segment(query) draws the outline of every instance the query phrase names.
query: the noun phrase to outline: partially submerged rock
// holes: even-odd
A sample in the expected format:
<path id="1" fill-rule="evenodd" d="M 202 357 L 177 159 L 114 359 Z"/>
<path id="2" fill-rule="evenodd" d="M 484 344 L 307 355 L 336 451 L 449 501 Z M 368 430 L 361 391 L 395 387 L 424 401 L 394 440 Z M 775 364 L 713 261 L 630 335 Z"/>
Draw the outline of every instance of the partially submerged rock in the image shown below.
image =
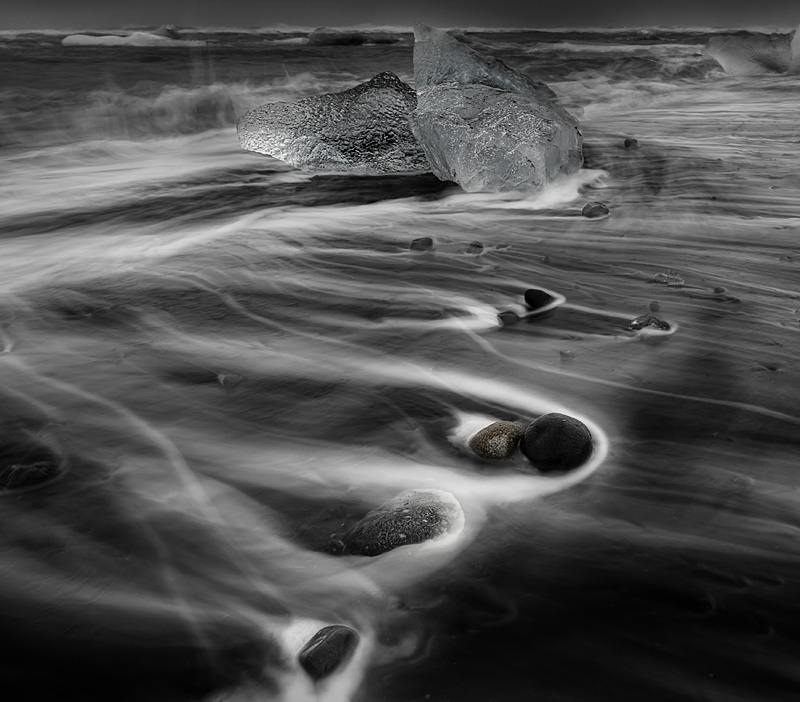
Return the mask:
<path id="1" fill-rule="evenodd" d="M 579 467 L 589 458 L 593 449 L 593 442 L 591 433 L 584 423 L 577 419 L 560 413 L 551 413 L 540 416 L 527 427 L 520 441 L 520 450 L 540 472 L 564 471 Z"/>
<path id="2" fill-rule="evenodd" d="M 525 428 L 524 424 L 507 421 L 497 421 L 479 431 L 471 437 L 468 443 L 470 449 L 480 457 L 491 459 L 508 459 L 515 453 Z"/>
<path id="3" fill-rule="evenodd" d="M 527 306 L 534 311 L 544 307 L 552 303 L 556 298 L 546 291 L 539 289 L 532 288 L 525 291 L 524 296 L 524 300 Z"/>
<path id="4" fill-rule="evenodd" d="M 16 464 L 3 468 L 0 472 L 0 491 L 26 488 L 36 486 L 54 479 L 60 474 L 61 470 L 57 464 L 49 461 L 41 461 L 29 464 Z"/>
<path id="5" fill-rule="evenodd" d="M 321 628 L 317 633 L 302 649 L 298 655 L 298 663 L 314 681 L 319 681 L 329 676 L 346 663 L 352 656 L 359 643 L 359 636 L 356 631 L 340 624 Z"/>
<path id="6" fill-rule="evenodd" d="M 425 155 L 409 129 L 408 116 L 417 104 L 415 91 L 389 71 L 377 75 L 367 82 L 345 91 L 308 98 L 294 103 L 268 103 L 248 112 L 238 120 L 237 130 L 241 148 L 279 158 L 305 171 L 374 174 L 430 170 Z"/>
<path id="7" fill-rule="evenodd" d="M 507 327 L 516 324 L 520 321 L 520 316 L 515 312 L 511 310 L 506 310 L 498 313 L 498 319 L 502 327 Z"/>
<path id="8" fill-rule="evenodd" d="M 577 171 L 582 163 L 582 138 L 576 120 L 555 101 L 553 92 L 543 84 L 535 82 L 496 59 L 482 55 L 443 32 L 424 25 L 416 25 L 415 31 L 414 65 L 419 104 L 411 116 L 412 128 L 430 163 L 433 173 L 442 180 L 454 180 L 467 192 L 488 191 L 538 190 L 561 174 Z"/>
<path id="9" fill-rule="evenodd" d="M 413 240 L 410 244 L 410 251 L 429 251 L 433 249 L 434 243 L 432 237 L 421 237 Z"/>
<path id="10" fill-rule="evenodd" d="M 346 532 L 341 538 L 344 553 L 368 556 L 376 556 L 401 546 L 420 543 L 446 535 L 460 532 L 464 522 L 463 510 L 454 496 L 447 492 L 435 489 L 417 489 L 406 491 L 385 502 L 370 512 Z"/>
<path id="11" fill-rule="evenodd" d="M 600 218 L 609 215 L 609 208 L 603 202 L 595 201 L 586 204 L 582 209 L 582 216 L 589 218 Z"/>
<path id="12" fill-rule="evenodd" d="M 665 331 L 669 331 L 671 327 L 668 323 L 651 314 L 643 314 L 631 321 L 630 326 L 631 330 L 637 331 L 647 327 L 652 327 L 659 330 Z"/>
<path id="13" fill-rule="evenodd" d="M 675 271 L 670 270 L 666 273 L 658 273 L 649 281 L 652 283 L 663 285 L 670 287 L 683 287 L 685 283 L 684 279 Z"/>

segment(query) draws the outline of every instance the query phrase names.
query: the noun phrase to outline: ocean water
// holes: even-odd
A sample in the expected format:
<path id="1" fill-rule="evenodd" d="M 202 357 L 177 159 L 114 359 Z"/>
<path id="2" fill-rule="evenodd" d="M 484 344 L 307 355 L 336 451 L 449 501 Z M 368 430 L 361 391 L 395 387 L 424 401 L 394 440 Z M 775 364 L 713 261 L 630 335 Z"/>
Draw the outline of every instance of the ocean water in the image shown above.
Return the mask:
<path id="1" fill-rule="evenodd" d="M 388 46 L 304 46 L 299 32 L 188 31 L 186 47 L 61 46 L 62 32 L 0 34 L 0 465 L 55 459 L 61 477 L 34 489 L 0 493 L 0 685 L 10 698 L 102 702 L 253 701 L 400 702 L 794 701 L 800 687 L 800 441 L 800 200 L 800 82 L 797 76 L 728 77 L 701 51 L 712 30 L 650 30 L 469 33 L 484 50 L 551 86 L 582 123 L 586 168 L 541 194 L 470 195 L 427 174 L 372 177 L 303 174 L 279 161 L 238 149 L 236 117 L 259 104 L 345 89 L 388 69 L 412 83 L 412 39 Z M 458 434 L 479 421 L 530 419 L 555 409 L 589 423 L 599 447 L 590 466 L 560 478 L 478 460 L 459 447 Z M 457 538 L 369 557 L 338 556 L 329 545 L 369 509 L 409 488 L 440 488 L 457 496 L 467 525 Z M 358 630 L 361 644 L 347 667 L 316 688 L 298 667 L 294 654 L 322 625 L 339 623 Z M 567 298 L 552 314 L 504 325 L 497 314 L 522 310 L 523 292 L 542 286 Z M 669 336 L 631 332 L 629 322 L 652 307 L 673 326 Z M 599 221 L 580 216 L 584 204 L 605 201 L 612 215 Z M 433 237 L 432 253 L 409 252 L 413 238 Z"/>

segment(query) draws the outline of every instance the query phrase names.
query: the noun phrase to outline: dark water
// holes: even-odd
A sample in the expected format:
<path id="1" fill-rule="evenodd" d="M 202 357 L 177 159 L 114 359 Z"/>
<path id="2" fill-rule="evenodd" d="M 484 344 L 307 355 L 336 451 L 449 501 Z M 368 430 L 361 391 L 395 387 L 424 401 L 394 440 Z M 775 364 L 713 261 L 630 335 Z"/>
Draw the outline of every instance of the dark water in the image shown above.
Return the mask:
<path id="1" fill-rule="evenodd" d="M 53 459 L 64 475 L 36 489 L 0 494 L 0 672 L 2 688 L 31 699 L 110 701 L 211 700 L 495 701 L 796 700 L 800 643 L 800 477 L 798 473 L 800 288 L 798 77 L 727 78 L 700 50 L 709 33 L 660 31 L 607 33 L 479 33 L 472 37 L 508 63 L 549 84 L 582 122 L 587 168 L 541 195 L 469 195 L 430 176 L 310 176 L 237 147 L 236 116 L 261 103 L 344 89 L 387 69 L 412 80 L 411 44 L 325 48 L 275 42 L 297 35 L 225 33 L 189 35 L 209 44 L 169 48 L 62 46 L 60 33 L 0 36 L 0 412 L 2 465 Z M 553 409 L 582 417 L 599 439 L 595 461 L 574 475 L 556 478 L 489 466 L 464 452 L 458 439 L 469 427 L 496 419 L 530 419 Z M 406 488 L 446 489 L 462 501 L 467 527 L 458 538 L 369 558 L 331 556 L 328 543 L 377 504 Z M 336 622 L 358 629 L 362 645 L 346 670 L 315 691 L 293 656 L 318 628 Z M 549 316 L 502 327 L 497 313 L 521 309 L 522 293 L 534 285 L 560 293 L 567 301 Z M 655 302 L 675 333 L 660 336 L 627 330 Z M 612 216 L 598 221 L 579 216 L 585 202 L 607 202 Z M 436 240 L 434 253 L 412 254 L 408 242 L 424 235 Z M 624 149 L 624 137 L 637 137 L 640 149 Z"/>

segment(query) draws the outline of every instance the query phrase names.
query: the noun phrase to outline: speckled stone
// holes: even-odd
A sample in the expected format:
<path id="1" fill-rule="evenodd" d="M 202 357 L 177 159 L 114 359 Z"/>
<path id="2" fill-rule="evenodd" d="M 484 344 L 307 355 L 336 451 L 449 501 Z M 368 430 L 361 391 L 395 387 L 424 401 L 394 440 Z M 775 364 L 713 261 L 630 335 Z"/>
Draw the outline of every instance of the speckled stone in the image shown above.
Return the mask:
<path id="1" fill-rule="evenodd" d="M 626 138 L 624 141 L 624 149 L 635 150 L 639 149 L 639 143 L 637 139 L 633 138 Z"/>
<path id="2" fill-rule="evenodd" d="M 462 529 L 464 516 L 460 504 L 452 494 L 438 489 L 417 489 L 403 492 L 370 512 L 342 536 L 343 553 L 355 555 L 376 556 L 401 546 L 420 543 Z"/>
<path id="3" fill-rule="evenodd" d="M 348 627 L 340 625 L 334 625 L 322 628 L 303 648 L 298 655 L 298 663 L 314 681 L 322 680 L 333 673 L 350 659 L 358 645 L 360 637 L 357 632 Z"/>
<path id="4" fill-rule="evenodd" d="M 560 413 L 550 413 L 540 417 L 528 425 L 520 441 L 520 450 L 540 472 L 564 471 L 577 468 L 588 459 L 592 452 L 593 442 L 591 433 L 586 425 L 577 419 Z"/>
<path id="5" fill-rule="evenodd" d="M 600 218 L 609 215 L 609 208 L 604 203 L 597 201 L 586 204 L 582 209 L 582 216 L 589 218 Z"/>
<path id="6" fill-rule="evenodd" d="M 22 489 L 47 482 L 57 477 L 61 472 L 59 466 L 47 460 L 30 464 L 16 464 L 3 468 L 0 472 L 0 490 Z"/>
<path id="7" fill-rule="evenodd" d="M 653 327 L 660 330 L 667 331 L 670 329 L 670 325 L 666 322 L 651 314 L 646 314 L 636 317 L 630 324 L 630 329 L 637 331 L 647 327 Z"/>
<path id="8" fill-rule="evenodd" d="M 505 459 L 510 457 L 515 453 L 525 428 L 524 424 L 507 421 L 498 421 L 482 429 L 472 436 L 468 444 L 470 449 L 479 456 L 489 459 Z"/>
<path id="9" fill-rule="evenodd" d="M 345 172 L 361 174 L 377 174 L 430 170 L 424 154 L 411 132 L 407 116 L 417 106 L 415 91 L 389 71 L 375 76 L 369 81 L 346 91 L 312 97 L 292 103 L 276 102 L 263 105 L 244 114 L 237 123 L 239 143 L 244 149 L 272 156 L 303 170 L 317 172 Z"/>
<path id="10" fill-rule="evenodd" d="M 476 241 L 469 243 L 466 248 L 465 253 L 470 254 L 481 254 L 484 249 L 483 243 Z"/>
<path id="11" fill-rule="evenodd" d="M 674 271 L 670 271 L 667 273 L 658 273 L 652 278 L 650 282 L 671 287 L 682 287 L 685 285 L 685 281 Z"/>

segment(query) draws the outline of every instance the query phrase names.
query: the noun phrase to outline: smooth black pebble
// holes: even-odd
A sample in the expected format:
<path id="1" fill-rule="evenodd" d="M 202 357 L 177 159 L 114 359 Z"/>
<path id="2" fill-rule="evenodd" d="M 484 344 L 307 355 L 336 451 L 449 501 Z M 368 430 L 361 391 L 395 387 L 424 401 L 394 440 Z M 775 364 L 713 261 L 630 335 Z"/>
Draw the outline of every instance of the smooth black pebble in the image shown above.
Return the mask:
<path id="1" fill-rule="evenodd" d="M 542 472 L 562 471 L 576 468 L 585 462 L 592 453 L 593 445 L 591 433 L 584 423 L 577 419 L 560 413 L 550 413 L 540 417 L 528 425 L 520 442 L 520 450 L 536 468 Z"/>
<path id="2" fill-rule="evenodd" d="M 541 289 L 527 289 L 524 294 L 524 302 L 533 310 L 534 310 L 544 307 L 552 302 L 556 298 Z"/>
<path id="3" fill-rule="evenodd" d="M 359 634 L 351 628 L 341 625 L 332 625 L 319 630 L 315 635 L 303 648 L 298 655 L 298 663 L 314 681 L 319 681 L 329 676 L 348 661 L 354 652 L 359 642 Z"/>

